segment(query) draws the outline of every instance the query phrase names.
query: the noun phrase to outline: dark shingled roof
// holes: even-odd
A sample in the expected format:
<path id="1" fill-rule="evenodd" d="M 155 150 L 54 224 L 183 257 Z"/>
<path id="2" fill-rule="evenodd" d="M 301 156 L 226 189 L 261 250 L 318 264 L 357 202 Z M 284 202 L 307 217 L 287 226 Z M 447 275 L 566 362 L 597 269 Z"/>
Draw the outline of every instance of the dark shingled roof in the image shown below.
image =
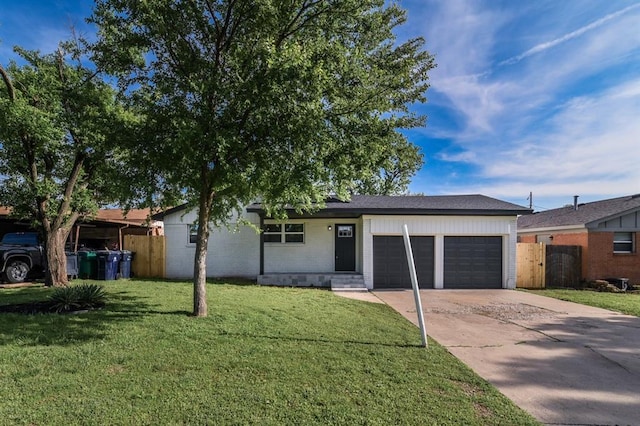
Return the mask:
<path id="1" fill-rule="evenodd" d="M 324 208 L 310 215 L 316 217 L 325 217 L 370 214 L 425 214 L 436 215 L 440 214 L 453 215 L 520 215 L 532 213 L 530 209 L 514 204 L 478 194 L 470 195 L 418 196 L 376 196 L 354 195 L 347 201 L 341 201 L 337 199 L 328 199 Z M 255 203 L 248 207 L 247 211 L 252 212 L 263 213 L 260 203 Z"/>
<path id="2" fill-rule="evenodd" d="M 517 228 L 520 230 L 543 228 L 551 228 L 565 226 L 572 226 L 587 225 L 593 222 L 598 221 L 629 212 L 634 210 L 640 208 L 640 194 L 587 203 L 579 204 L 577 209 L 574 209 L 573 205 L 536 213 L 518 218 Z"/>

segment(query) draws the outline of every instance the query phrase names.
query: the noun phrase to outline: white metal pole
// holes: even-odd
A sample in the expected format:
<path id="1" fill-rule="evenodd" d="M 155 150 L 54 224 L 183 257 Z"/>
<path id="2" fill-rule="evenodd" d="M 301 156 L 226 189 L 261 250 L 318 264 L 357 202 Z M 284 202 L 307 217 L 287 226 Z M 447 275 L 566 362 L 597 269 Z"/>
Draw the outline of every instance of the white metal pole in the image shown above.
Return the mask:
<path id="1" fill-rule="evenodd" d="M 427 347 L 427 335 L 424 320 L 420 295 L 413 254 L 407 224 L 403 224 L 403 234 L 408 265 L 411 279 L 419 325 L 421 333 L 422 343 L 422 347 Z"/>

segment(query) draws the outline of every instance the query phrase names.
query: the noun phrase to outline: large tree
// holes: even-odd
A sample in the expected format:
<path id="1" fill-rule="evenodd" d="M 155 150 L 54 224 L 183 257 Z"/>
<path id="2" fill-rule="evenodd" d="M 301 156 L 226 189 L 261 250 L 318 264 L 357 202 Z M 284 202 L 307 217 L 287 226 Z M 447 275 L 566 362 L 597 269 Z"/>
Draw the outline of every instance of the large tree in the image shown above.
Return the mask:
<path id="1" fill-rule="evenodd" d="M 399 144 L 409 145 L 397 129 L 421 126 L 424 119 L 409 112 L 408 104 L 424 101 L 428 72 L 434 65 L 432 56 L 423 49 L 423 40 L 418 38 L 398 43 L 393 30 L 405 21 L 404 10 L 383 0 L 98 0 L 90 21 L 98 25 L 98 39 L 93 47 L 95 61 L 116 75 L 122 88 L 146 115 L 146 135 L 138 153 L 147 156 L 162 174 L 161 185 L 181 191 L 187 202 L 198 209 L 198 232 L 194 265 L 194 315 L 206 316 L 206 257 L 210 225 L 224 223 L 233 210 L 239 210 L 252 200 L 260 199 L 271 216 L 283 218 L 285 204 L 302 211 L 317 208 L 330 193 L 345 198 L 363 181 L 379 174 L 388 159 L 397 154 L 400 163 L 416 160 L 400 156 Z"/>
<path id="2" fill-rule="evenodd" d="M 12 215 L 33 220 L 43 236 L 48 266 L 45 279 L 46 285 L 63 286 L 67 284 L 65 246 L 70 230 L 80 215 L 95 213 L 100 204 L 115 201 L 123 183 L 119 179 L 119 172 L 126 157 L 117 143 L 127 132 L 124 124 L 129 121 L 127 114 L 117 101 L 115 90 L 100 78 L 95 71 L 81 63 L 76 43 L 66 43 L 56 53 L 46 54 L 14 48 L 22 58 L 22 66 L 13 61 L 5 68 L 0 65 L 0 73 L 4 84 L 0 85 L 0 204 L 12 207 Z"/>

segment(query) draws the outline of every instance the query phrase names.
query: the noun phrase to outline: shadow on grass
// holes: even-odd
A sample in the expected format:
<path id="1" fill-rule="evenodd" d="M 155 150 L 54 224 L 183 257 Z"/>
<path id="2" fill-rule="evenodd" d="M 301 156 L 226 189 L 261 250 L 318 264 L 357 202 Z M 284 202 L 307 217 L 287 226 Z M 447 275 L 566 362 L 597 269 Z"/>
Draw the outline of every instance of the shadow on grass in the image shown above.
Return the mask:
<path id="1" fill-rule="evenodd" d="M 241 338 L 280 341 L 284 341 L 306 343 L 346 344 L 347 344 L 382 347 L 403 348 L 423 348 L 422 344 L 409 344 L 395 343 L 377 342 L 363 341 L 344 339 L 314 338 L 310 338 L 295 336 L 285 336 L 261 335 L 245 333 L 221 332 L 217 335 Z"/>
<path id="2" fill-rule="evenodd" d="M 214 278 L 207 278 L 206 283 L 212 285 L 224 285 L 247 286 L 258 286 L 258 285 L 255 279 L 236 277 L 218 277 Z M 169 283 L 192 284 L 193 280 L 182 278 L 159 278 L 139 277 L 135 277 L 134 280 L 138 282 L 157 283 Z"/>
<path id="3" fill-rule="evenodd" d="M 0 313 L 0 345 L 17 344 L 23 346 L 50 345 L 60 345 L 65 346 L 77 344 L 93 340 L 100 340 L 106 338 L 109 334 L 109 330 L 121 323 L 138 321 L 146 316 L 158 314 L 171 315 L 189 315 L 188 311 L 158 311 L 157 306 L 145 302 L 143 298 L 134 296 L 124 292 L 109 292 L 106 306 L 102 309 L 85 312 L 61 314 L 53 313 L 26 314 L 20 313 Z M 42 293 L 42 289 L 34 289 L 12 299 L 13 304 L 26 299 L 35 300 L 42 300 L 47 295 Z M 2 305 L 8 305 L 5 300 Z"/>

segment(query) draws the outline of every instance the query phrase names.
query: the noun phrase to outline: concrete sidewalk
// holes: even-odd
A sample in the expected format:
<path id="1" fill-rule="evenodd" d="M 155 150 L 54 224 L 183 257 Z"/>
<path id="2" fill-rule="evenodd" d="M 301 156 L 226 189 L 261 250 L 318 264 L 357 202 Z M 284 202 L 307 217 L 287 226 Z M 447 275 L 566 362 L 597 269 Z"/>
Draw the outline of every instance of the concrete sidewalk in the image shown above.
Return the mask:
<path id="1" fill-rule="evenodd" d="M 508 290 L 422 290 L 421 295 L 427 326 L 427 333 L 518 405 L 545 424 L 556 425 L 640 425 L 640 318 L 518 291 Z M 417 320 L 412 291 L 374 291 L 375 295 L 395 309 L 415 324 Z"/>

